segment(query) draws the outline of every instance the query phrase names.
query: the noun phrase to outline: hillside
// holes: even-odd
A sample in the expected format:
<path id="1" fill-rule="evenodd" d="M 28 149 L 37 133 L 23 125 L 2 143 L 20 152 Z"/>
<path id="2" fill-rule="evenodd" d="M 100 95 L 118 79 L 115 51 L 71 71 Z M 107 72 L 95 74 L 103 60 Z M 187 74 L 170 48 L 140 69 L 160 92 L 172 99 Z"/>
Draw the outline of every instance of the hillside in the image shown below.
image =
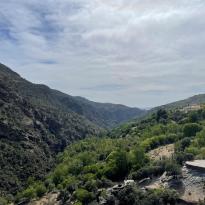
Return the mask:
<path id="1" fill-rule="evenodd" d="M 186 99 L 178 101 L 164 105 L 154 108 L 155 109 L 161 109 L 159 108 L 169 109 L 182 108 L 187 106 L 196 105 L 204 104 L 205 102 L 205 94 L 198 94 L 200 95 L 196 95 Z"/>
<path id="2" fill-rule="evenodd" d="M 84 138 L 88 136 L 97 135 L 105 128 L 116 125 L 135 116 L 143 111 L 138 109 L 134 109 L 119 105 L 94 103 L 82 98 L 69 96 L 58 91 L 51 89 L 44 85 L 39 85 L 33 84 L 23 79 L 16 73 L 11 70 L 7 67 L 1 64 L 0 67 L 0 168 L 0 191 L 1 195 L 14 193 L 18 190 L 21 190 L 26 183 L 28 177 L 34 177 L 40 179 L 52 168 L 55 162 L 55 157 L 57 153 L 64 150 L 64 148 L 72 142 Z"/>
<path id="3" fill-rule="evenodd" d="M 161 110 L 146 119 L 136 122 L 129 123 L 113 130 L 110 135 L 99 138 L 93 137 L 77 142 L 67 147 L 63 153 L 58 156 L 58 163 L 55 169 L 46 177 L 44 181 L 34 180 L 27 184 L 27 188 L 16 196 L 16 201 L 28 200 L 26 204 L 33 205 L 37 204 L 41 201 L 51 199 L 53 204 L 65 204 L 86 205 L 91 204 L 148 205 L 160 205 L 175 204 L 179 205 L 190 204 L 197 204 L 205 193 L 202 182 L 197 182 L 205 178 L 203 174 L 191 170 L 189 167 L 183 167 L 184 162 L 195 159 L 204 159 L 205 155 L 204 149 L 205 145 L 204 135 L 205 131 L 205 109 L 200 110 L 187 113 L 173 110 Z M 192 187 L 197 187 L 197 191 L 191 192 Z M 201 201 L 200 205 L 204 204 Z"/>
<path id="4" fill-rule="evenodd" d="M 35 205 L 39 204 L 44 200 L 46 205 L 53 204 L 57 205 L 70 204 L 78 205 L 97 204 L 141 205 L 196 204 L 205 195 L 203 184 L 197 182 L 205 178 L 194 172 L 187 167 L 182 167 L 186 161 L 196 159 L 205 159 L 205 110 L 203 106 L 199 110 L 185 112 L 181 109 L 177 109 L 192 103 L 203 102 L 203 95 L 165 106 L 166 109 L 155 108 L 144 117 L 146 112 L 137 109 L 119 105 L 96 103 L 80 97 L 73 97 L 52 89 L 44 85 L 33 84 L 23 79 L 16 73 L 1 64 L 0 69 L 0 192 L 0 204 L 4 205 L 9 203 Z M 196 181 L 197 194 L 191 196 L 190 191 L 192 187 L 190 184 L 192 180 Z M 131 121 L 110 130 L 107 134 L 104 128 L 118 125 L 128 119 Z M 138 113 L 138 120 L 132 120 L 133 113 Z M 188 195 L 190 200 L 186 201 Z"/>
<path id="5" fill-rule="evenodd" d="M 107 128 L 111 128 L 123 123 L 131 119 L 133 119 L 143 115 L 147 112 L 138 108 L 132 108 L 122 105 L 113 104 L 109 103 L 99 103 L 93 102 L 81 97 L 74 97 L 61 92 L 56 90 L 51 89 L 44 85 L 34 84 L 22 78 L 17 74 L 4 65 L 0 64 L 0 75 L 5 76 L 8 80 L 3 82 L 17 93 L 18 93 L 33 105 L 41 107 L 49 107 L 58 109 L 65 112 L 69 112 L 71 111 L 83 116 L 94 123 L 101 127 Z"/>
<path id="6" fill-rule="evenodd" d="M 54 164 L 54 156 L 65 147 L 73 141 L 78 139 L 82 139 L 89 135 L 95 135 L 100 132 L 100 128 L 84 118 L 72 112 L 68 112 L 66 113 L 57 109 L 57 108 L 34 106 L 17 92 L 14 90 L 6 76 L 1 74 L 0 77 L 0 160 L 0 189 L 1 193 L 13 193 L 17 190 L 20 190 L 29 176 L 34 176 L 39 178 L 43 177 Z"/>

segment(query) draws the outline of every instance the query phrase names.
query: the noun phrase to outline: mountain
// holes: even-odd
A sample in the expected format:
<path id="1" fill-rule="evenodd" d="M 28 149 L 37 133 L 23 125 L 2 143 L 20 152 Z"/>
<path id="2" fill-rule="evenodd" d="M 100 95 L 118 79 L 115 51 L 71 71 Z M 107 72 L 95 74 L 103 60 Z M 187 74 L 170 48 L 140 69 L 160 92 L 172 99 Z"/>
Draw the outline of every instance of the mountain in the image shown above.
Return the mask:
<path id="1" fill-rule="evenodd" d="M 205 108 L 203 107 L 198 111 L 185 112 L 182 110 L 161 110 L 140 121 L 129 123 L 113 130 L 110 136 L 86 138 L 69 145 L 59 157 L 55 167 L 43 180 L 35 180 L 30 182 L 25 190 L 19 193 L 15 198 L 17 203 L 27 202 L 23 204 L 33 205 L 42 203 L 60 205 L 58 204 L 92 205 L 105 204 L 134 205 L 138 204 L 143 205 L 159 205 L 176 204 L 180 205 L 191 204 L 195 205 L 200 204 L 204 204 L 204 164 L 205 160 L 197 161 L 205 158 L 205 126 L 204 122 L 205 118 Z M 195 159 L 199 159 L 194 162 L 189 162 Z"/>
<path id="2" fill-rule="evenodd" d="M 167 109 L 183 108 L 187 106 L 196 105 L 204 104 L 205 102 L 205 94 L 198 94 L 200 95 L 196 95 L 183 100 L 178 101 L 164 105 L 154 108 L 154 110 L 162 108 Z"/>
<path id="3" fill-rule="evenodd" d="M 34 84 L 27 81 L 23 79 L 17 74 L 5 66 L 0 64 L 0 74 L 10 76 L 10 79 L 8 83 L 10 87 L 18 93 L 24 98 L 32 104 L 43 107 L 48 107 L 60 109 L 62 111 L 69 112 L 71 111 L 83 116 L 92 122 L 96 124 L 101 127 L 107 128 L 111 128 L 123 123 L 131 119 L 133 119 L 143 115 L 147 112 L 138 108 L 132 108 L 122 105 L 113 104 L 109 103 L 99 103 L 93 102 L 81 97 L 74 97 L 61 92 L 56 90 L 51 89 L 44 85 Z"/>
<path id="4" fill-rule="evenodd" d="M 40 180 L 52 168 L 55 163 L 55 156 L 69 144 L 76 140 L 82 139 L 88 136 L 97 135 L 108 127 L 115 126 L 138 115 L 145 111 L 135 108 L 129 108 L 125 106 L 119 105 L 95 103 L 79 97 L 73 97 L 52 89 L 44 85 L 39 85 L 31 83 L 24 79 L 19 75 L 0 63 L 0 168 L 0 191 L 1 195 L 11 193 L 15 193 L 23 188 L 29 177 L 34 177 Z"/>

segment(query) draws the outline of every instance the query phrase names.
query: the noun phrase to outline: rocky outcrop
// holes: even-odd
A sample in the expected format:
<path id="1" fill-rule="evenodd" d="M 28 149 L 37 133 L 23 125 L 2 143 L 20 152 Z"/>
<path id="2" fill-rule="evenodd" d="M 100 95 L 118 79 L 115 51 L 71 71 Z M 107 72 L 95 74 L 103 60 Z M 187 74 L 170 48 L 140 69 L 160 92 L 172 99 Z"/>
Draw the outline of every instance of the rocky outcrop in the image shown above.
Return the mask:
<path id="1" fill-rule="evenodd" d="M 199 201 L 200 200 L 204 200 L 205 196 L 205 173 L 204 171 L 196 170 L 191 169 L 186 166 L 184 166 L 182 170 L 182 174 L 183 178 L 182 177 L 183 187 L 183 193 L 181 198 L 186 201 L 191 203 L 195 203 Z"/>

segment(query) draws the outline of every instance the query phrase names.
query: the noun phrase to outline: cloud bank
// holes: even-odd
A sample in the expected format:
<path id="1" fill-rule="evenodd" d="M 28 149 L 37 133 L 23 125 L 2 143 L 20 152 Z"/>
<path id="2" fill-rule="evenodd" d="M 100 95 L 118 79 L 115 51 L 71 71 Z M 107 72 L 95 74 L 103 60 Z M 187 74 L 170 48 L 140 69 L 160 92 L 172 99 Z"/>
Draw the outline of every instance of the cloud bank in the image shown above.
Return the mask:
<path id="1" fill-rule="evenodd" d="M 19 0 L 0 0 L 0 61 L 10 66 L 26 78 L 37 83 L 43 83 L 72 95 L 80 95 L 95 101 L 121 103 L 132 106 L 147 107 L 158 105 L 184 98 L 199 93 L 205 93 L 205 84 L 204 80 L 205 74 L 205 0 L 199 0 L 129 0 L 117 0 L 113 1 L 107 0 Z"/>

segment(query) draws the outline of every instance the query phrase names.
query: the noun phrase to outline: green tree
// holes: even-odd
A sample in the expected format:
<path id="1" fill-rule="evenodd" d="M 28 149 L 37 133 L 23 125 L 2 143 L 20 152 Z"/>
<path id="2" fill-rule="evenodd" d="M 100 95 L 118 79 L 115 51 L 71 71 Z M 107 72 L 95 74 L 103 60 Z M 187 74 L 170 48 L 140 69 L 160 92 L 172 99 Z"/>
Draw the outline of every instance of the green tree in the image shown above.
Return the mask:
<path id="1" fill-rule="evenodd" d="M 183 129 L 183 133 L 185 137 L 190 137 L 195 136 L 197 132 L 201 131 L 201 129 L 202 129 L 200 125 L 196 123 L 189 123 L 185 124 L 185 125 Z"/>
<path id="2" fill-rule="evenodd" d="M 156 118 L 157 122 L 160 122 L 165 123 L 166 122 L 168 118 L 168 114 L 166 110 L 162 109 L 161 109 L 157 111 Z"/>
<path id="3" fill-rule="evenodd" d="M 111 152 L 106 161 L 107 161 L 107 165 L 105 169 L 106 169 L 105 173 L 107 177 L 114 180 L 118 180 L 122 178 L 127 174 L 128 170 L 128 162 L 127 155 L 125 151 L 122 151 L 118 149 L 119 150 Z"/>
<path id="4" fill-rule="evenodd" d="M 74 195 L 76 199 L 84 204 L 88 204 L 91 200 L 92 201 L 94 196 L 93 195 L 90 191 L 89 193 L 86 189 L 79 188 L 81 189 L 77 189 Z"/>
<path id="5" fill-rule="evenodd" d="M 146 157 L 145 154 L 144 149 L 138 146 L 136 148 L 131 151 L 129 157 L 130 155 L 130 159 L 131 165 L 134 170 L 138 170 L 145 162 Z"/>

